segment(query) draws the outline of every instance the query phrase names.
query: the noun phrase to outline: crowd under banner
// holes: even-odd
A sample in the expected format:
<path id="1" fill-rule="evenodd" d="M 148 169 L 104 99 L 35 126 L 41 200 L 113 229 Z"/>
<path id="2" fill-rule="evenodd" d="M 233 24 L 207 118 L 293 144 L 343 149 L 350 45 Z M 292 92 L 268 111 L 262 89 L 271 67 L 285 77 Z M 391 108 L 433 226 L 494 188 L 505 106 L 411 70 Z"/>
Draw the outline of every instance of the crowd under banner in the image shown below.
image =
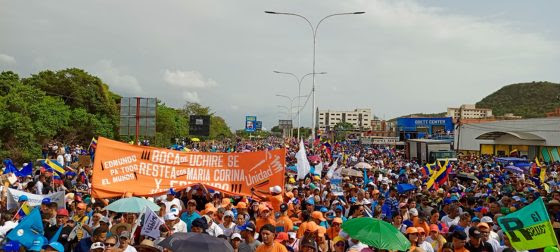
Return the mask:
<path id="1" fill-rule="evenodd" d="M 100 137 L 98 141 L 93 168 L 92 187 L 92 196 L 98 198 L 120 197 L 127 193 L 137 196 L 151 196 L 161 194 L 171 189 L 180 190 L 195 184 L 202 184 L 216 190 L 236 195 L 251 196 L 253 188 L 259 191 L 268 191 L 270 187 L 278 185 L 283 188 L 285 160 L 285 149 L 266 151 L 238 153 L 185 152 L 153 147 L 132 145 Z"/>

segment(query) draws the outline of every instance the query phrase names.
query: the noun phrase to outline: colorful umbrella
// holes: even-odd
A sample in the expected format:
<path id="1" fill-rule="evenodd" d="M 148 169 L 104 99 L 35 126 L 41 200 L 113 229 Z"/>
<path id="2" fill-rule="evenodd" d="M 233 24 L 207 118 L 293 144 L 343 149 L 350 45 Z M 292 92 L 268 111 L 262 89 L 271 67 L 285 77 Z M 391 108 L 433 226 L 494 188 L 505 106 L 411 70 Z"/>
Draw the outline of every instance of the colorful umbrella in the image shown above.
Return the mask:
<path id="1" fill-rule="evenodd" d="M 211 236 L 207 234 L 189 232 L 189 233 L 179 232 L 173 234 L 157 244 L 164 248 L 170 249 L 173 251 L 185 251 L 208 252 L 232 252 L 233 248 L 226 239 L 219 238 Z"/>
<path id="2" fill-rule="evenodd" d="M 136 197 L 131 197 L 127 198 L 120 199 L 108 205 L 105 209 L 111 211 L 119 213 L 139 213 L 143 211 L 145 206 L 156 212 L 159 211 L 160 207 L 154 203 L 145 199 Z"/>
<path id="3" fill-rule="evenodd" d="M 354 167 L 360 169 L 372 169 L 373 167 L 369 164 L 365 162 L 361 162 L 357 163 Z"/>
<path id="4" fill-rule="evenodd" d="M 362 217 L 363 218 L 356 218 L 345 222 L 342 226 L 343 231 L 348 234 L 352 238 L 358 240 L 365 244 L 369 245 L 378 249 L 391 250 L 407 251 L 411 245 L 407 238 L 398 230 L 393 225 L 378 219 Z"/>
<path id="5" fill-rule="evenodd" d="M 398 184 L 397 186 L 397 190 L 399 194 L 403 194 L 410 191 L 417 189 L 418 188 L 414 185 L 410 184 Z"/>

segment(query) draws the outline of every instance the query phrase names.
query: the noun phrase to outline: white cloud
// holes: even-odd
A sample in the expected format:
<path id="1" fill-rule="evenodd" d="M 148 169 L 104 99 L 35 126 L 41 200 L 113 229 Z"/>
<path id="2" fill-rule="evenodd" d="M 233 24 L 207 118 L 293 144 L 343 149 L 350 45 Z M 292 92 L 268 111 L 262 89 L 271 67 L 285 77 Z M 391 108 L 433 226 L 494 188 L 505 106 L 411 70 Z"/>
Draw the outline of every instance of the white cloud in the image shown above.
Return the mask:
<path id="1" fill-rule="evenodd" d="M 239 110 L 239 106 L 237 105 L 231 105 L 230 108 L 235 111 Z"/>
<path id="2" fill-rule="evenodd" d="M 205 78 L 200 72 L 196 71 L 190 71 L 172 70 L 166 69 L 163 77 L 164 81 L 173 86 L 181 87 L 186 88 L 205 88 L 215 86 L 218 84 L 215 81 L 209 78 Z"/>
<path id="3" fill-rule="evenodd" d="M 200 99 L 197 92 L 195 91 L 191 92 L 189 91 L 185 91 L 184 93 L 183 91 L 183 96 L 187 101 L 191 102 L 195 102 L 199 103 L 200 101 Z"/>
<path id="4" fill-rule="evenodd" d="M 118 67 L 114 66 L 111 60 L 104 59 L 99 61 L 94 67 L 96 75 L 99 75 L 102 80 L 109 85 L 112 90 L 119 94 L 126 95 L 140 95 L 143 90 L 138 81 L 137 78 L 131 75 L 123 73 Z"/>
<path id="5" fill-rule="evenodd" d="M 15 57 L 4 54 L 1 54 L 0 52 L 0 64 L 5 65 L 12 65 L 16 63 Z"/>

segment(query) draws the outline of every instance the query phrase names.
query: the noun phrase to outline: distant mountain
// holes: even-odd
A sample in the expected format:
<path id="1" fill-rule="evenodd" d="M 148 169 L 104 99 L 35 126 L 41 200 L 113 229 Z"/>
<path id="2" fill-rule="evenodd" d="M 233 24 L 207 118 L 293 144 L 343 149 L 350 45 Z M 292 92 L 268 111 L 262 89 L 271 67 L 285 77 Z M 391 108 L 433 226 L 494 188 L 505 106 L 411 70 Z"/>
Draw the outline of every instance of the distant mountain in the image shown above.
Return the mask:
<path id="1" fill-rule="evenodd" d="M 560 107 L 560 84 L 548 82 L 532 82 L 530 83 L 521 83 L 508 85 L 491 94 L 484 98 L 476 104 L 476 108 L 488 108 L 492 109 L 495 116 L 501 116 L 508 112 L 526 118 L 545 117 L 547 112 L 553 111 L 555 108 Z"/>
<path id="2" fill-rule="evenodd" d="M 389 120 L 387 120 L 391 122 L 395 121 L 400 118 L 431 118 L 442 117 L 446 117 L 447 113 L 446 112 L 442 112 L 440 113 L 418 113 L 401 116 Z"/>

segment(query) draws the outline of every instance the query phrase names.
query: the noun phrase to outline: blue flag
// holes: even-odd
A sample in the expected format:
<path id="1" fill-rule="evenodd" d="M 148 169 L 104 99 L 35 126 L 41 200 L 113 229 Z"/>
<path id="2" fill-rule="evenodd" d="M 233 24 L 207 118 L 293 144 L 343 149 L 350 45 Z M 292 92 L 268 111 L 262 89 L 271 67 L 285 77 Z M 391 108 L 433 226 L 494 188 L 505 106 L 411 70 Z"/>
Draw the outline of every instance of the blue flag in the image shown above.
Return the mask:
<path id="1" fill-rule="evenodd" d="M 22 220 L 20 222 L 17 226 L 8 233 L 7 238 L 10 240 L 18 242 L 27 248 L 29 248 L 33 245 L 33 241 L 39 238 L 44 235 L 44 229 L 40 213 L 38 208 L 34 208 L 29 215 Z"/>
<path id="2" fill-rule="evenodd" d="M 14 165 L 12 161 L 13 160 L 7 159 L 6 158 L 3 162 L 4 166 L 5 166 L 5 170 L 4 170 L 3 174 L 14 173 L 14 174 L 19 171 L 17 169 Z"/>
<path id="3" fill-rule="evenodd" d="M 32 174 L 33 163 L 31 162 L 30 162 L 20 170 L 17 173 L 16 171 L 16 176 L 19 177 L 24 177 Z"/>
<path id="4" fill-rule="evenodd" d="M 28 175 L 32 175 L 32 169 L 33 165 L 31 162 L 29 163 L 20 170 L 18 170 L 10 159 L 7 159 L 3 161 L 5 167 L 6 167 L 3 173 L 4 174 L 13 173 L 18 177 L 24 177 Z"/>

